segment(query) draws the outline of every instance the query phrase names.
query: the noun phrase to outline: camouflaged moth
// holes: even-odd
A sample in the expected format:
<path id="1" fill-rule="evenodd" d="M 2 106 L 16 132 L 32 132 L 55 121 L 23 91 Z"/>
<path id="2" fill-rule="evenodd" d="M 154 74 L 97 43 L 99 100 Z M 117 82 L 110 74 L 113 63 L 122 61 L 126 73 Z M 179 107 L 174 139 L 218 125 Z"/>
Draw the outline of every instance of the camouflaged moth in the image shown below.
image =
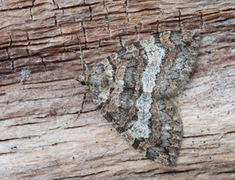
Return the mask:
<path id="1" fill-rule="evenodd" d="M 153 36 L 122 49 L 106 58 L 96 65 L 95 72 L 87 75 L 83 74 L 76 79 L 81 83 L 90 86 L 94 102 L 101 113 L 132 146 L 148 158 L 166 165 L 171 165 L 175 164 L 182 137 L 182 124 L 175 105 L 172 99 L 186 83 L 195 65 L 198 53 L 200 39 L 199 34 L 193 31 L 166 31 Z"/>

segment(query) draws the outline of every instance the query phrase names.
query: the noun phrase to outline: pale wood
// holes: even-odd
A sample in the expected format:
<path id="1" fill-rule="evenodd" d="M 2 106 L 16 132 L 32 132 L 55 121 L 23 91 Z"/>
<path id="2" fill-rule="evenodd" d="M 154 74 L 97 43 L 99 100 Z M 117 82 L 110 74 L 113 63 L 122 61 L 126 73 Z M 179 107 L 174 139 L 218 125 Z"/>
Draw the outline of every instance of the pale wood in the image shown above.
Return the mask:
<path id="1" fill-rule="evenodd" d="M 72 0 L 68 1 L 60 0 L 21 1 L 3 0 L 0 3 L 0 122 L 0 173 L 1 179 L 204 179 L 235 179 L 235 28 L 235 1 L 231 0 L 165 1 L 161 0 L 155 1 L 120 0 L 116 1 L 86 0 Z M 79 40 L 84 54 L 84 59 L 91 70 L 94 62 L 101 60 L 122 47 L 138 41 L 162 31 L 180 29 L 198 30 L 201 34 L 201 45 L 197 65 L 184 91 L 176 99 L 184 128 L 182 145 L 176 165 L 171 167 L 167 167 L 147 159 L 129 145 L 101 115 L 96 109 L 89 91 L 81 116 L 76 121 L 76 115 L 82 103 L 83 94 L 87 87 L 82 86 L 73 78 L 82 73 L 80 59 Z"/>

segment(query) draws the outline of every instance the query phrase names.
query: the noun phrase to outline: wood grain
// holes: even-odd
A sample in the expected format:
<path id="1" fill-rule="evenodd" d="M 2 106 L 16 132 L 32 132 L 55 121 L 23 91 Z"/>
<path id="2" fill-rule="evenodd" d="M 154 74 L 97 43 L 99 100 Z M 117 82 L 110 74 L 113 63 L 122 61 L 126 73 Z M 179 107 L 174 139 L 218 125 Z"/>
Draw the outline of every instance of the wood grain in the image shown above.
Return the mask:
<path id="1" fill-rule="evenodd" d="M 193 179 L 235 179 L 235 173 L 235 6 L 235 2 L 231 0 L 162 1 L 119 0 L 115 1 L 87 0 L 51 0 L 32 1 L 24 0 L 19 1 L 4 0 L 0 2 L 0 127 L 0 179 Z M 77 120 L 76 117 L 81 105 L 84 91 L 88 88 L 79 84 L 74 78 L 82 73 L 80 59 L 80 42 L 84 59 L 91 73 L 93 64 L 125 46 L 137 42 L 158 32 L 177 29 L 196 30 L 201 33 L 201 44 L 196 68 L 184 90 L 175 100 L 178 104 L 179 112 L 183 122 L 184 132 L 180 153 L 176 165 L 171 167 L 167 167 L 147 159 L 129 145 L 111 125 L 101 115 L 96 109 L 89 91 L 84 107 L 83 112 Z"/>

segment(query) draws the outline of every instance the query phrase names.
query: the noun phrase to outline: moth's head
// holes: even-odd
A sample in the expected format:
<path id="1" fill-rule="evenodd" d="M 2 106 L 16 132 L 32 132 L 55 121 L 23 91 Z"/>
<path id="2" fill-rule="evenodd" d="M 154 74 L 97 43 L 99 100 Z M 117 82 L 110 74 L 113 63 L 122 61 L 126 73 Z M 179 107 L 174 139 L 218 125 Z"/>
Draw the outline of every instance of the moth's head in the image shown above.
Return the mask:
<path id="1" fill-rule="evenodd" d="M 76 78 L 77 82 L 78 81 L 83 85 L 89 85 L 89 79 L 90 75 L 83 74 L 77 77 Z"/>

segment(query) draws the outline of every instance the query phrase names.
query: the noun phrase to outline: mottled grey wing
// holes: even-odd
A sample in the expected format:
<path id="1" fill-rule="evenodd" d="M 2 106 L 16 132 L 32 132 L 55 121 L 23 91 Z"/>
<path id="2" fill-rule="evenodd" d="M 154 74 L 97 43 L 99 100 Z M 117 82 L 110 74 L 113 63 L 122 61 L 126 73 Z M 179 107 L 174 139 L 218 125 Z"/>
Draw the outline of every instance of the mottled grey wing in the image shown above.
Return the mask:
<path id="1" fill-rule="evenodd" d="M 101 82 L 91 87 L 94 102 L 102 114 L 130 143 L 133 147 L 137 149 L 147 157 L 151 159 L 162 163 L 166 165 L 171 165 L 175 163 L 179 147 L 182 134 L 182 126 L 175 106 L 170 97 L 176 93 L 188 78 L 196 61 L 198 42 L 198 35 L 192 32 L 184 32 L 178 31 L 172 32 L 168 31 L 154 36 L 127 47 L 113 54 L 102 61 L 96 67 L 96 71 L 91 75 L 91 79 Z"/>
<path id="2" fill-rule="evenodd" d="M 200 38 L 199 34 L 193 31 L 168 31 L 155 35 L 155 42 L 157 46 L 162 46 L 165 51 L 165 57 L 161 61 L 161 68 L 160 73 L 157 74 L 157 78 L 156 85 L 154 89 L 154 94 L 159 94 L 170 97 L 174 95 L 181 88 L 185 85 L 188 79 L 190 74 L 193 70 L 197 59 Z"/>

